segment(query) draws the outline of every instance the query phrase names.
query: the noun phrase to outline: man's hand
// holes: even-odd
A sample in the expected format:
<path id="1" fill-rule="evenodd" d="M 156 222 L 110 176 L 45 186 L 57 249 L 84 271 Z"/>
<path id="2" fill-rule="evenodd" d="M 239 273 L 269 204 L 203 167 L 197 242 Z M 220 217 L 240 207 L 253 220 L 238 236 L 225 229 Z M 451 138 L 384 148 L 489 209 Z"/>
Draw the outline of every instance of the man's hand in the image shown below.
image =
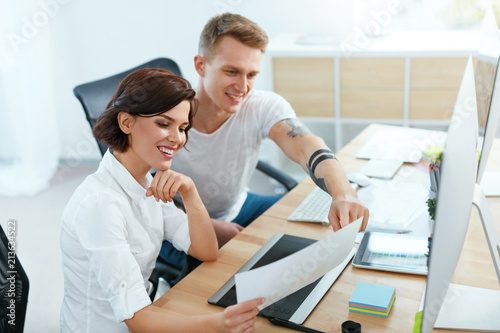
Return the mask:
<path id="1" fill-rule="evenodd" d="M 368 208 L 361 203 L 357 197 L 349 195 L 344 195 L 342 196 L 337 196 L 332 198 L 332 202 L 329 213 L 328 218 L 332 226 L 334 231 L 338 231 L 342 227 L 356 220 L 361 217 L 364 217 L 361 227 L 359 231 L 365 230 L 367 225 L 369 216 L 369 212 Z"/>
<path id="2" fill-rule="evenodd" d="M 188 177 L 179 173 L 169 170 L 165 171 L 157 171 L 153 179 L 149 188 L 147 189 L 146 196 L 154 196 L 157 201 L 161 200 L 164 202 L 170 202 L 178 191 L 182 195 L 195 188 L 192 180 Z"/>
<path id="3" fill-rule="evenodd" d="M 364 216 L 361 230 L 365 229 L 368 222 L 368 209 L 361 203 L 352 189 L 346 176 L 342 166 L 335 155 L 320 137 L 313 135 L 297 118 L 289 118 L 278 122 L 270 129 L 269 136 L 281 149 L 289 158 L 299 164 L 310 176 L 313 181 L 318 187 L 332 195 L 332 203 L 328 217 L 334 231 L 338 230 L 342 227 L 354 221 L 360 217 Z"/>
<path id="4" fill-rule="evenodd" d="M 226 243 L 234 237 L 241 231 L 245 228 L 236 223 L 223 221 L 212 219 L 212 222 L 214 227 L 218 242 L 220 248 Z"/>

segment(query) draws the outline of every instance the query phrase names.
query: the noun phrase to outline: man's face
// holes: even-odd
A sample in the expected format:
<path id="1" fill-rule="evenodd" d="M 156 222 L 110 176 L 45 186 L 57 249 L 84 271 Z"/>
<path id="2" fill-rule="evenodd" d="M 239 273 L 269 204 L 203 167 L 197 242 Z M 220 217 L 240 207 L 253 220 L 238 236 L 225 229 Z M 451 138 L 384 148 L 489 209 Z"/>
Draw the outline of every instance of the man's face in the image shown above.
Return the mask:
<path id="1" fill-rule="evenodd" d="M 253 87 L 257 74 L 259 73 L 262 54 L 261 50 L 247 46 L 230 36 L 223 36 L 215 46 L 211 58 L 206 60 L 202 74 L 203 85 L 206 92 L 218 110 L 222 110 L 228 113 L 236 113 L 241 106 L 243 100 Z"/>

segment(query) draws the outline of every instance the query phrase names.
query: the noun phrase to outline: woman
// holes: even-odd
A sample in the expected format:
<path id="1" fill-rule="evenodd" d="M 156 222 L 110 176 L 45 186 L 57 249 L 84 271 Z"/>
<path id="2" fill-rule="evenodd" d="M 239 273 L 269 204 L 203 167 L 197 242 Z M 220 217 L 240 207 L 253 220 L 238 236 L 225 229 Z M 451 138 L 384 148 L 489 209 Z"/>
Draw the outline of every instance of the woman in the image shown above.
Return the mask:
<path id="1" fill-rule="evenodd" d="M 141 69 L 130 74 L 121 82 L 114 96 L 94 127 L 93 134 L 99 140 L 103 140 L 110 148 L 104 156 L 97 171 L 85 179 L 72 196 L 63 213 L 61 229 L 61 244 L 65 282 L 61 319 L 61 332 L 147 332 L 151 331 L 170 332 L 188 331 L 197 332 L 252 332 L 259 306 L 264 300 L 258 299 L 231 307 L 218 314 L 186 318 L 152 306 L 146 286 L 164 238 L 168 240 L 176 247 L 201 260 L 216 260 L 218 251 L 216 236 L 208 214 L 191 179 L 183 175 L 169 170 L 174 154 L 184 146 L 197 103 L 194 91 L 186 80 L 162 69 Z M 177 191 L 182 197 L 186 213 L 176 208 L 171 201 Z M 152 168 L 158 170 L 153 180 L 149 172 Z"/>

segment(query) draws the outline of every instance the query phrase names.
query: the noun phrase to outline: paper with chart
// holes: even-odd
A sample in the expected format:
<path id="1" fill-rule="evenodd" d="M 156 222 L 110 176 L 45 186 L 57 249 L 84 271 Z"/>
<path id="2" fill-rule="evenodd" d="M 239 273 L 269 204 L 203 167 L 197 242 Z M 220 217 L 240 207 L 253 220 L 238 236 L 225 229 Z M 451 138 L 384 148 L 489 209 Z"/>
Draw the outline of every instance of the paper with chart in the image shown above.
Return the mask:
<path id="1" fill-rule="evenodd" d="M 265 297 L 267 301 L 258 308 L 264 308 L 313 282 L 343 262 L 354 246 L 354 242 L 363 218 L 361 218 L 339 230 L 299 251 L 275 262 L 246 272 L 238 273 L 235 276 L 237 300 L 240 303 L 259 297 Z"/>

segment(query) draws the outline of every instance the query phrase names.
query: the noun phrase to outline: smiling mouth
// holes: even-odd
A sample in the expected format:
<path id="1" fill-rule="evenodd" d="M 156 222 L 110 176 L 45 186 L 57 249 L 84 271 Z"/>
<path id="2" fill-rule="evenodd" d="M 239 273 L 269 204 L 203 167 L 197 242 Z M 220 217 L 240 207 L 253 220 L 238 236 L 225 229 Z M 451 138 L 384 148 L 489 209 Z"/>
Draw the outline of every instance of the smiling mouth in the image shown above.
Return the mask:
<path id="1" fill-rule="evenodd" d="M 169 155 L 173 155 L 174 154 L 174 150 L 173 149 L 169 149 L 164 147 L 158 147 L 159 150 L 164 153 Z"/>
<path id="2" fill-rule="evenodd" d="M 235 100 L 239 100 L 243 98 L 243 95 L 234 95 L 226 92 L 226 95 Z"/>

